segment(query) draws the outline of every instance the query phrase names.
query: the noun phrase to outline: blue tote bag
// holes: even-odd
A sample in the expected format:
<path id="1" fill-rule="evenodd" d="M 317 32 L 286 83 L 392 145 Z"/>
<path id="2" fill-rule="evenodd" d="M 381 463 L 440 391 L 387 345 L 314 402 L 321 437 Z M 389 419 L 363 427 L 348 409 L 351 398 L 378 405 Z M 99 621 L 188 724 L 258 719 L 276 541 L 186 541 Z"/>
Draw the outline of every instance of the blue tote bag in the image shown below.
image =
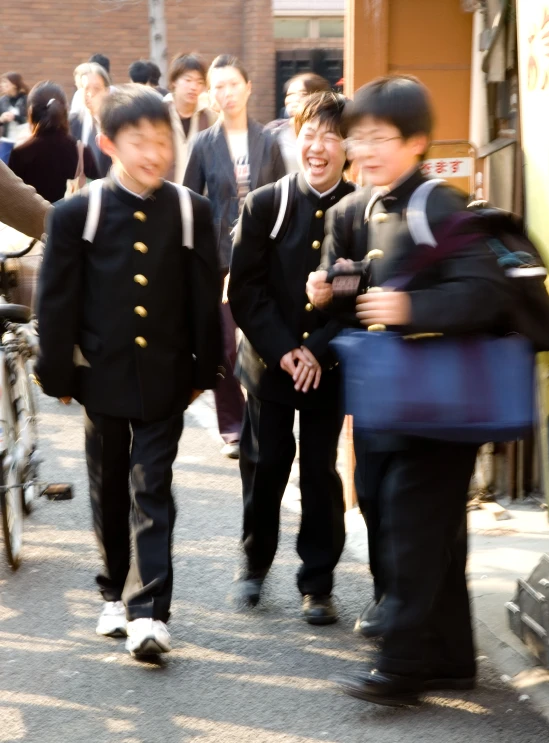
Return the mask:
<path id="1" fill-rule="evenodd" d="M 481 443 L 489 441 L 508 441 L 524 437 L 532 428 L 534 416 L 534 353 L 529 340 L 519 335 L 500 337 L 467 336 L 412 339 L 393 332 L 370 332 L 359 330 L 342 331 L 331 343 L 341 362 L 343 374 L 345 412 L 353 416 L 355 427 L 365 433 L 406 435 L 460 442 Z"/>

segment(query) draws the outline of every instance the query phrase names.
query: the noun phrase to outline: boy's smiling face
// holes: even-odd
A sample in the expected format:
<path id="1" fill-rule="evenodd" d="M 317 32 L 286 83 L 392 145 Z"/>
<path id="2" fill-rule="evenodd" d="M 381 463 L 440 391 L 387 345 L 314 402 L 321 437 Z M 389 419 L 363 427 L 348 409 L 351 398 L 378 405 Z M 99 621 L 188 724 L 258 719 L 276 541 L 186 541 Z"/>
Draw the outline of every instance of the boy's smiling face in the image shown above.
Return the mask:
<path id="1" fill-rule="evenodd" d="M 343 146 L 343 139 L 339 133 L 329 129 L 325 123 L 321 123 L 316 118 L 304 123 L 297 138 L 298 158 L 302 171 L 310 186 L 322 193 L 336 185 L 342 177 L 342 173 L 346 160 L 346 156 Z"/>
<path id="2" fill-rule="evenodd" d="M 112 158 L 116 173 L 122 184 L 130 190 L 139 193 L 152 189 L 158 188 L 170 169 L 173 161 L 173 140 L 172 131 L 169 125 L 163 121 L 155 122 L 142 118 L 137 125 L 127 125 L 118 132 L 113 141 L 109 139 L 104 135 L 100 135 L 100 145 L 102 150 Z"/>
<path id="3" fill-rule="evenodd" d="M 403 176 L 417 166 L 420 158 L 428 148 L 429 140 L 426 134 L 418 134 L 405 139 L 397 127 L 385 121 L 366 116 L 359 120 L 351 129 L 347 147 L 349 159 L 360 169 L 369 184 L 375 186 L 391 186 Z"/>

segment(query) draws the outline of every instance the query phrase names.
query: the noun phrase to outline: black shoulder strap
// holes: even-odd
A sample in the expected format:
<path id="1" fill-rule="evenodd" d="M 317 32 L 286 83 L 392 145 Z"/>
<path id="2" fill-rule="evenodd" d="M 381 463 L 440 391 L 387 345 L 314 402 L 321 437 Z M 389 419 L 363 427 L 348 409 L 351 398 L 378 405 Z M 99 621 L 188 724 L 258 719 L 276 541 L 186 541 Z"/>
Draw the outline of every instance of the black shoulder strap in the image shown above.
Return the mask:
<path id="1" fill-rule="evenodd" d="M 273 214 L 276 215 L 270 234 L 270 238 L 275 241 L 279 242 L 284 238 L 291 220 L 294 205 L 297 186 L 297 173 L 291 173 L 276 182 L 274 190 L 274 199 Z"/>

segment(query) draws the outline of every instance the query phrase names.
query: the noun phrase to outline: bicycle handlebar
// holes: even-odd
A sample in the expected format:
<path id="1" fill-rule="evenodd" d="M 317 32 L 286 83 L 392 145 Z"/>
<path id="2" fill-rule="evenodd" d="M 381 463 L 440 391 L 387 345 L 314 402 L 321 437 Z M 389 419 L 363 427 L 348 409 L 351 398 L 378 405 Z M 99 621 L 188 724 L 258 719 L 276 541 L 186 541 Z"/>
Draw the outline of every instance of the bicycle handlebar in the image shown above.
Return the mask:
<path id="1" fill-rule="evenodd" d="M 37 239 L 32 239 L 28 246 L 22 250 L 15 252 L 16 251 L 0 252 L 0 263 L 3 263 L 9 259 L 15 259 L 20 258 L 28 254 L 32 249 L 38 241 Z"/>

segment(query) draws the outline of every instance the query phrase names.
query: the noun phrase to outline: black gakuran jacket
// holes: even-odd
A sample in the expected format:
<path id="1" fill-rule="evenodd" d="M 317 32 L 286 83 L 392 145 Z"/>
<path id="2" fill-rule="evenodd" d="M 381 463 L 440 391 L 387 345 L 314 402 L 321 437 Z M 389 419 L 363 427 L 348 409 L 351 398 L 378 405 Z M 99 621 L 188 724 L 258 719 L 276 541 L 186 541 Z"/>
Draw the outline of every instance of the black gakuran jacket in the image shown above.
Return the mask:
<path id="1" fill-rule="evenodd" d="M 94 413 L 147 421 L 167 418 L 186 409 L 192 389 L 215 388 L 221 352 L 221 336 L 219 314 L 219 275 L 209 203 L 205 198 L 191 193 L 194 216 L 194 249 L 184 247 L 179 193 L 168 181 L 144 200 L 130 193 L 109 178 L 104 181 L 101 213 L 95 238 L 91 245 L 82 239 L 88 208 L 87 191 L 57 205 L 53 213 L 39 284 L 37 309 L 41 352 L 35 369 L 46 394 L 56 397 L 72 396 Z"/>

